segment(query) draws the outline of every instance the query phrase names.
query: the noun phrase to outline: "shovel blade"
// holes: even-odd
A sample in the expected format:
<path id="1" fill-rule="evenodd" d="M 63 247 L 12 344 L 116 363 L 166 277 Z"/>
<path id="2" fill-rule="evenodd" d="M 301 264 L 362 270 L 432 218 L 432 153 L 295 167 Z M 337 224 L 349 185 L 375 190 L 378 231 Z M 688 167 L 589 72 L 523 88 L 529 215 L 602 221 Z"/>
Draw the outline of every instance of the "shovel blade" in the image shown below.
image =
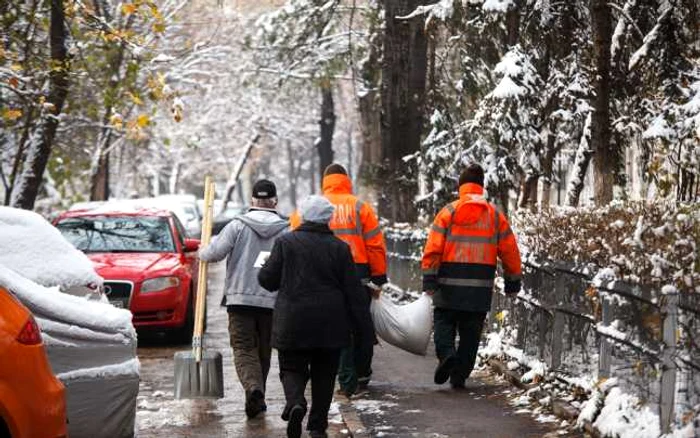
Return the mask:
<path id="1" fill-rule="evenodd" d="M 174 393 L 176 399 L 216 398 L 220 398 L 224 397 L 223 365 L 221 353 L 213 351 L 203 351 L 201 361 L 197 363 L 191 350 L 182 352 L 177 352 L 174 357 L 175 364 L 174 371 Z"/>

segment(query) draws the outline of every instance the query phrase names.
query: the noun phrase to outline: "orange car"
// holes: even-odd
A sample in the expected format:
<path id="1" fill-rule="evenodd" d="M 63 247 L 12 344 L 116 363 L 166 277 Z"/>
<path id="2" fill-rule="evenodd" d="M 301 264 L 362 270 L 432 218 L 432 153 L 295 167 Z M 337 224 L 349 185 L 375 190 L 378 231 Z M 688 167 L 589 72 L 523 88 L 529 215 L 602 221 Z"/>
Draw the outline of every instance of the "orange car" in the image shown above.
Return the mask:
<path id="1" fill-rule="evenodd" d="M 30 312 L 4 288 L 0 287 L 0 373 L 0 438 L 54 438 L 67 436 L 66 411 L 63 385 L 52 373 L 44 348 L 39 328 Z"/>

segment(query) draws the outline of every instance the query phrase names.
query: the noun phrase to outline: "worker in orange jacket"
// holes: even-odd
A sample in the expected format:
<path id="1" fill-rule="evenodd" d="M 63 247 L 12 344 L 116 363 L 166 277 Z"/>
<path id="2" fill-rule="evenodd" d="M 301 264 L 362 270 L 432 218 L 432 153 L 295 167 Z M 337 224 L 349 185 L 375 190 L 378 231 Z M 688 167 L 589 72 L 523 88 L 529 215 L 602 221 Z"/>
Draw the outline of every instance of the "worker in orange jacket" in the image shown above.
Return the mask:
<path id="1" fill-rule="evenodd" d="M 350 247 L 357 273 L 362 284 L 372 283 L 380 287 L 387 283 L 386 270 L 386 247 L 377 216 L 370 205 L 359 200 L 352 192 L 352 183 L 344 167 L 334 163 L 325 168 L 322 184 L 323 195 L 336 207 L 329 226 L 336 236 L 347 243 Z M 341 354 L 338 378 L 341 392 L 349 396 L 357 391 L 358 386 L 365 386 L 369 383 L 372 372 L 371 367 L 375 334 L 371 333 L 356 333 L 352 348 L 345 349 Z M 370 294 L 376 295 L 368 288 L 362 292 L 365 299 L 369 316 Z M 296 228 L 300 223 L 298 214 L 294 213 L 290 219 L 292 229 Z"/>
<path id="2" fill-rule="evenodd" d="M 443 384 L 449 379 L 453 388 L 462 388 L 473 369 L 486 314 L 490 309 L 497 263 L 497 258 L 502 261 L 506 295 L 517 294 L 521 287 L 521 258 L 515 237 L 505 216 L 483 196 L 484 172 L 480 165 L 472 164 L 459 176 L 459 198 L 446 206 L 437 214 L 431 228 L 422 259 L 423 289 L 434 298 L 434 338 L 439 364 L 435 372 L 434 380 L 436 384 Z M 460 341 L 456 348 L 455 336 L 458 332 Z"/>

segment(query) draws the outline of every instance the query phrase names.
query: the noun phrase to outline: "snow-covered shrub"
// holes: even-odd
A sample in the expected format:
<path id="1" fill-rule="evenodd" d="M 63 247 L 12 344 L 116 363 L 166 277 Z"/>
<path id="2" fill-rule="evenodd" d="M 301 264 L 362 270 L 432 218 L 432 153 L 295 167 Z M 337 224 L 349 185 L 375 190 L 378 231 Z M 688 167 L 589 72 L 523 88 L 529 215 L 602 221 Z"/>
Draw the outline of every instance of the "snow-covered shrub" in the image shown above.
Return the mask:
<path id="1" fill-rule="evenodd" d="M 554 209 L 537 214 L 519 213 L 513 220 L 521 245 L 529 255 L 542 259 L 568 261 L 583 265 L 589 264 L 599 268 L 612 268 L 616 278 L 632 283 L 653 286 L 659 294 L 663 285 L 672 284 L 682 291 L 700 292 L 700 258 L 697 251 L 700 246 L 700 206 L 640 202 L 613 204 L 603 208 Z"/>

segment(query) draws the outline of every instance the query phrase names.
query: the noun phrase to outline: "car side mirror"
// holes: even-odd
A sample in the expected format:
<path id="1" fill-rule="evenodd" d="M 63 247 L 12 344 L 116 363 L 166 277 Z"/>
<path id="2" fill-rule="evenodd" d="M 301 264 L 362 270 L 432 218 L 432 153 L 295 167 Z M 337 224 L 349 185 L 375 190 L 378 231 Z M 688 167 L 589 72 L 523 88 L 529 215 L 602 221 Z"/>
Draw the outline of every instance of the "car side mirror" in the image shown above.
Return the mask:
<path id="1" fill-rule="evenodd" d="M 200 241 L 201 240 L 197 239 L 186 238 L 184 241 L 184 251 L 187 252 L 194 252 L 198 250 L 200 246 Z"/>

